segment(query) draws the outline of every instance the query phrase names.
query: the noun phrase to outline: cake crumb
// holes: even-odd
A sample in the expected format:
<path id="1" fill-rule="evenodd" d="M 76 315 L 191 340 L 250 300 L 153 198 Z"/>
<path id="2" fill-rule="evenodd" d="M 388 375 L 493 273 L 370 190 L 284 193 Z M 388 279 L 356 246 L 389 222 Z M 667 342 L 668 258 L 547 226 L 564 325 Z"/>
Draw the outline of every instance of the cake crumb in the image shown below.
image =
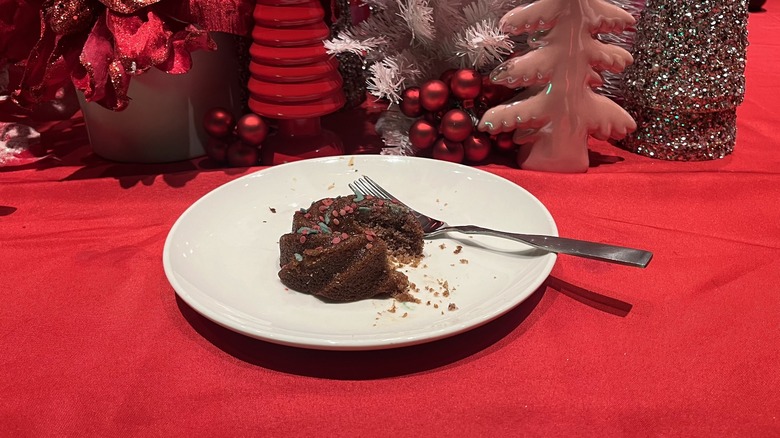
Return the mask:
<path id="1" fill-rule="evenodd" d="M 462 250 L 463 249 L 462 245 L 457 245 L 456 248 L 453 253 L 455 254 L 459 254 Z"/>
<path id="2" fill-rule="evenodd" d="M 332 184 L 328 185 L 327 190 L 333 190 L 331 189 L 335 188 L 335 183 L 330 183 Z"/>
<path id="3" fill-rule="evenodd" d="M 439 248 L 443 250 L 444 249 L 446 248 L 446 245 L 443 243 L 439 245 Z"/>
<path id="4" fill-rule="evenodd" d="M 434 303 L 433 306 L 435 308 L 439 308 L 439 305 L 436 303 Z"/>
<path id="5" fill-rule="evenodd" d="M 467 264 L 469 263 L 468 259 L 461 259 L 458 261 L 462 264 Z"/>
<path id="6" fill-rule="evenodd" d="M 349 161 L 348 162 L 348 166 L 350 167 L 354 166 L 354 157 L 350 157 Z"/>
<path id="7" fill-rule="evenodd" d="M 396 305 L 396 301 L 393 301 L 391 309 L 386 310 L 390 313 L 396 313 L 397 309 Z"/>
<path id="8" fill-rule="evenodd" d="M 408 316 L 408 312 L 404 312 L 404 315 L 403 313 L 402 318 L 406 318 Z"/>
<path id="9" fill-rule="evenodd" d="M 277 212 L 276 208 L 272 207 L 269 207 L 269 211 L 270 209 L 271 213 L 275 213 Z"/>
<path id="10" fill-rule="evenodd" d="M 458 308 L 456 304 L 454 303 L 450 303 L 448 306 L 448 310 L 450 311 L 454 311 L 459 309 Z"/>

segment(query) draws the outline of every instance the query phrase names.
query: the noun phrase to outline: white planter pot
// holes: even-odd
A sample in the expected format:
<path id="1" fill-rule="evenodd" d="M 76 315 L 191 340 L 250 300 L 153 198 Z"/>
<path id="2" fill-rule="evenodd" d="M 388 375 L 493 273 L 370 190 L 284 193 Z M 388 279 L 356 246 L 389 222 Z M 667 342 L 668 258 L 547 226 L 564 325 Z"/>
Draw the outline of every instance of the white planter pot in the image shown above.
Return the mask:
<path id="1" fill-rule="evenodd" d="M 231 110 L 238 118 L 241 114 L 243 89 L 235 37 L 229 34 L 211 33 L 219 48 L 213 52 L 201 50 L 192 53 L 193 65 L 188 73 L 180 75 L 167 74 L 154 68 L 138 76 L 132 78 L 128 93 L 131 102 L 124 111 L 112 111 L 92 102 L 85 102 L 83 95 L 79 94 L 80 101 L 93 151 L 100 156 L 113 161 L 140 163 L 159 163 L 186 160 L 203 155 L 207 137 L 202 125 L 203 116 L 208 109 L 219 106 Z"/>

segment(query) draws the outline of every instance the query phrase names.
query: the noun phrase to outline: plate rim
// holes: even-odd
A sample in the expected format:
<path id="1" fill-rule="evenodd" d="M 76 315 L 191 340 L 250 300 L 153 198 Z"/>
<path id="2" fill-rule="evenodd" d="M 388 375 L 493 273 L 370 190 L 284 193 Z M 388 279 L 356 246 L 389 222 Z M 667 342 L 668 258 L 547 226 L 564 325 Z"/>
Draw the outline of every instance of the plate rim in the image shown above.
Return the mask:
<path id="1" fill-rule="evenodd" d="M 348 338 L 329 341 L 319 338 L 315 340 L 298 335 L 286 329 L 281 330 L 290 333 L 279 335 L 268 331 L 261 333 L 237 322 L 230 323 L 226 321 L 226 316 L 204 305 L 181 285 L 175 275 L 171 259 L 171 248 L 176 232 L 189 214 L 217 193 L 235 184 L 241 184 L 244 180 L 275 172 L 283 172 L 287 168 L 303 165 L 348 160 L 358 161 L 362 160 L 382 162 L 395 161 L 417 161 L 449 167 L 456 171 L 460 169 L 478 173 L 489 178 L 506 181 L 513 184 L 527 195 L 539 208 L 552 228 L 551 235 L 558 235 L 557 224 L 546 206 L 537 198 L 522 186 L 499 175 L 471 166 L 421 157 L 390 155 L 341 155 L 294 161 L 257 170 L 221 184 L 204 194 L 186 208 L 175 221 L 167 234 L 162 253 L 164 271 L 167 279 L 178 297 L 197 313 L 212 322 L 231 331 L 256 339 L 286 346 L 318 350 L 333 350 L 344 351 L 389 349 L 432 342 L 460 334 L 472 330 L 497 319 L 527 300 L 544 282 L 549 276 L 557 260 L 557 254 L 551 252 L 543 255 L 547 260 L 536 279 L 529 283 L 527 295 L 515 300 L 508 300 L 506 304 L 495 308 L 481 317 L 479 321 L 468 324 L 458 324 L 432 330 L 423 334 L 412 336 L 389 338 L 378 344 L 376 340 Z"/>

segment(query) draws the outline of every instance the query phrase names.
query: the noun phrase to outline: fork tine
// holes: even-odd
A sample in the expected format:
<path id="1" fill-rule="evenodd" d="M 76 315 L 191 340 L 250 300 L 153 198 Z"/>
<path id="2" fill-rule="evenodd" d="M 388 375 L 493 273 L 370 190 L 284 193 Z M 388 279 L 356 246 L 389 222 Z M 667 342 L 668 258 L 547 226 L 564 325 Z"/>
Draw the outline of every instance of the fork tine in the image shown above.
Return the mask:
<path id="1" fill-rule="evenodd" d="M 376 192 L 361 179 L 359 179 L 349 184 L 349 187 L 357 194 L 367 195 L 381 198 L 382 196 Z"/>
<path id="2" fill-rule="evenodd" d="M 377 183 L 367 176 L 364 175 L 362 178 L 365 182 L 367 184 L 375 191 L 381 195 L 378 196 L 386 199 L 398 201 L 398 199 L 388 192 Z"/>

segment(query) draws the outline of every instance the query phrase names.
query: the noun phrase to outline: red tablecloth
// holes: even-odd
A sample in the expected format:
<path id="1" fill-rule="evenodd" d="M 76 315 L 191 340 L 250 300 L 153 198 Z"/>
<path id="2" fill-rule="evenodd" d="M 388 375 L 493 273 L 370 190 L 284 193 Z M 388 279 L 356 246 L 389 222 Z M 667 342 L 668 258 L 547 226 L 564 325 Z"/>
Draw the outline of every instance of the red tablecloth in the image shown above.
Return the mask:
<path id="1" fill-rule="evenodd" d="M 178 216 L 194 201 L 219 185 L 257 169 L 210 169 L 199 161 L 153 166 L 113 164 L 91 155 L 81 127 L 44 135 L 46 141 L 60 141 L 60 160 L 47 160 L 25 168 L 0 170 L 0 280 L 0 422 L 4 436 L 215 436 L 238 435 L 297 436 L 513 436 L 517 435 L 598 436 L 780 436 L 780 166 L 778 66 L 780 10 L 770 2 L 769 12 L 751 14 L 746 100 L 739 110 L 738 141 L 733 155 L 711 162 L 665 162 L 637 156 L 604 143 L 593 143 L 592 149 L 608 160 L 585 174 L 565 175 L 521 171 L 496 164 L 482 167 L 523 186 L 547 205 L 563 235 L 647 248 L 656 254 L 647 270 L 560 256 L 548 282 L 518 308 L 486 326 L 443 341 L 400 349 L 369 352 L 325 352 L 285 347 L 243 337 L 210 322 L 178 300 L 163 271 L 161 256 L 165 236 Z"/>

